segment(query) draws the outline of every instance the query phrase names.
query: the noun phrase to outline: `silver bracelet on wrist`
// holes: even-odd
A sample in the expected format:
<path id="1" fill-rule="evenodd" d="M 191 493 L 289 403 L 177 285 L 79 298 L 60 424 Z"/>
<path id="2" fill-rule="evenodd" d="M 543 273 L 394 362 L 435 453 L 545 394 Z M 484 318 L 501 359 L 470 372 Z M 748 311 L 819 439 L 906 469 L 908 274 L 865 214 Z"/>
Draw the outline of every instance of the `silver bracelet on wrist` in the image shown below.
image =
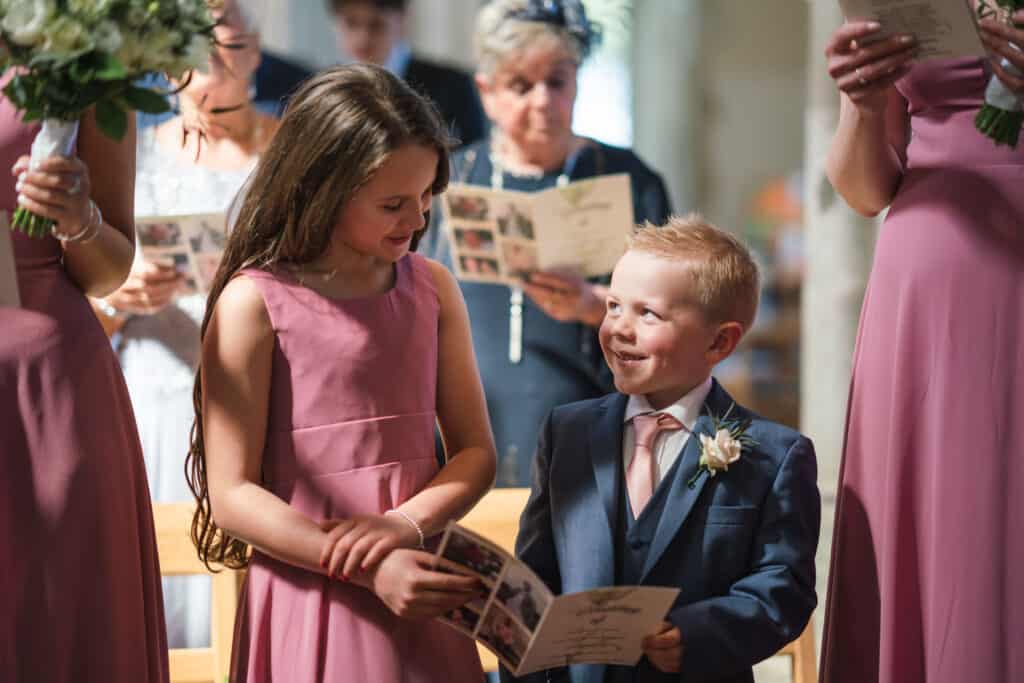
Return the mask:
<path id="1" fill-rule="evenodd" d="M 101 298 L 99 299 L 93 299 L 96 308 L 107 317 L 112 319 L 123 320 L 128 318 L 129 314 L 116 308 L 106 300 Z"/>
<path id="2" fill-rule="evenodd" d="M 419 539 L 419 549 L 425 549 L 425 536 L 423 531 L 419 524 L 410 516 L 401 510 L 394 508 L 387 511 L 387 513 L 396 513 L 406 520 L 415 530 L 417 532 Z"/>
<path id="3" fill-rule="evenodd" d="M 59 231 L 56 222 L 51 228 L 51 234 L 57 239 L 66 244 L 76 242 L 83 244 L 89 243 L 97 237 L 104 222 L 103 216 L 101 211 L 94 201 L 90 200 L 89 204 L 90 208 L 90 215 L 88 224 L 80 231 L 70 235 Z"/>

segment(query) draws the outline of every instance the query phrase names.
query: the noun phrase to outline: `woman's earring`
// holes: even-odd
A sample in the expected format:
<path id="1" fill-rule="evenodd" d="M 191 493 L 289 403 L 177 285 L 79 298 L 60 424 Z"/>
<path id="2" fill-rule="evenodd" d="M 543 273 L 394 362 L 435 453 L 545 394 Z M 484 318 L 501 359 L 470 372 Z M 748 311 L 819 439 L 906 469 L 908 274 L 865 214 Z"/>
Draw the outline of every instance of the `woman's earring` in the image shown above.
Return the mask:
<path id="1" fill-rule="evenodd" d="M 255 101 L 257 96 L 257 90 L 256 85 L 251 83 L 249 86 L 247 93 L 249 101 Z"/>

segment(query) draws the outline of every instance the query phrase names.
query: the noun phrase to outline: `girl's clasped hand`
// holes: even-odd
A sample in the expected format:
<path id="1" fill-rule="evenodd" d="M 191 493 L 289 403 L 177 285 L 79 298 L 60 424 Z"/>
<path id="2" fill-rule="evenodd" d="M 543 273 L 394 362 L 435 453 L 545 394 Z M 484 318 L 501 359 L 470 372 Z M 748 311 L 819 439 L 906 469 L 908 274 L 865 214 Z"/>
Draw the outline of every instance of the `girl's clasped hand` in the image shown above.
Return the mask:
<path id="1" fill-rule="evenodd" d="M 458 607 L 481 595 L 485 588 L 476 577 L 461 575 L 458 567 L 429 553 L 412 549 L 418 547 L 421 541 L 419 531 L 399 514 L 357 516 L 323 523 L 322 528 L 327 534 L 319 562 L 329 576 L 370 589 L 398 616 L 409 618 L 433 618 Z"/>

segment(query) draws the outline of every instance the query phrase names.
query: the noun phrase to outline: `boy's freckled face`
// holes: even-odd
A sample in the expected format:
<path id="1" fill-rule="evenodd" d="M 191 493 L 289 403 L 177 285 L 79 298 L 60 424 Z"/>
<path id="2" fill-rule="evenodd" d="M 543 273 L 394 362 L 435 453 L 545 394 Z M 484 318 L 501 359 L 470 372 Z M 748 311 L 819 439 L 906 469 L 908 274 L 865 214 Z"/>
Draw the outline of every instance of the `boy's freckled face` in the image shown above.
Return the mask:
<path id="1" fill-rule="evenodd" d="M 645 395 L 654 408 L 659 409 L 673 403 L 709 376 L 713 365 L 708 353 L 718 333 L 718 325 L 708 322 L 700 309 L 692 303 L 697 297 L 687 263 L 633 250 L 622 256 L 614 271 L 607 301 L 607 312 L 599 333 L 604 356 L 614 375 L 617 389 L 625 394 Z"/>

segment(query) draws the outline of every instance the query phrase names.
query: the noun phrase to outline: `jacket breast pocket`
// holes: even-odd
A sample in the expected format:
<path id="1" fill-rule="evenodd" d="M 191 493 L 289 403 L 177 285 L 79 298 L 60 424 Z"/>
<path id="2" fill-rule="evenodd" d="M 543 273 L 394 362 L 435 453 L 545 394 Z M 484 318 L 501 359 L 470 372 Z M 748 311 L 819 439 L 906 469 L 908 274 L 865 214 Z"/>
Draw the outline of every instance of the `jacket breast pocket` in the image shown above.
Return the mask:
<path id="1" fill-rule="evenodd" d="M 707 579 L 715 594 L 724 594 L 731 584 L 749 573 L 750 568 L 751 546 L 759 515 L 759 509 L 752 506 L 709 506 L 703 530 L 702 549 L 702 565 Z"/>
<path id="2" fill-rule="evenodd" d="M 755 521 L 759 510 L 753 506 L 717 506 L 713 505 L 708 508 L 706 520 L 706 525 L 716 525 L 741 526 L 752 525 Z"/>

